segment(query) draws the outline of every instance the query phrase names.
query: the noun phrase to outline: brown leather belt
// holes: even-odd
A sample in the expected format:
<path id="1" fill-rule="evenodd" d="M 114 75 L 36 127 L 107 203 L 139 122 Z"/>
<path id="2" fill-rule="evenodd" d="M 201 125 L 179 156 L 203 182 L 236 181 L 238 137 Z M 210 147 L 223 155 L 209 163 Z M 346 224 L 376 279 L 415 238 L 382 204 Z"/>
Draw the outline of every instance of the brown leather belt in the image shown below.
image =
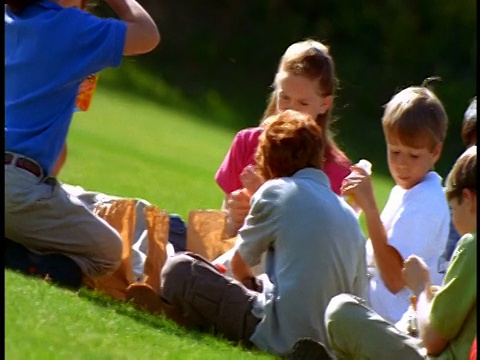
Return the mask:
<path id="1" fill-rule="evenodd" d="M 39 165 L 25 157 L 18 157 L 15 159 L 14 155 L 10 153 L 5 153 L 5 164 L 7 165 L 12 164 L 17 167 L 21 169 L 25 170 L 40 178 L 44 177 L 43 176 L 43 171 Z"/>

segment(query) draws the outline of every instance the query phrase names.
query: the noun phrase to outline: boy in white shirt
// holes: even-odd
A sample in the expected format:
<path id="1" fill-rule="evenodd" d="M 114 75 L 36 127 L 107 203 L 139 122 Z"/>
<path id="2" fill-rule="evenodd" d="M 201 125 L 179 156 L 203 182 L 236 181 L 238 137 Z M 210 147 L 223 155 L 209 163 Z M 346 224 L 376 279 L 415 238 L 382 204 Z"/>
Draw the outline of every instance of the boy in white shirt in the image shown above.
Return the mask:
<path id="1" fill-rule="evenodd" d="M 371 359 L 408 360 L 435 359 L 440 360 L 473 359 L 472 350 L 476 351 L 477 318 L 476 303 L 477 285 L 476 267 L 477 261 L 477 193 L 476 189 L 477 147 L 473 146 L 465 151 L 455 163 L 447 178 L 445 194 L 452 211 L 452 218 L 455 228 L 462 236 L 455 249 L 447 270 L 443 284 L 434 292 L 431 285 L 431 272 L 428 265 L 416 255 L 409 256 L 405 261 L 402 276 L 407 285 L 412 291 L 416 299 L 416 315 L 419 338 L 414 338 L 399 330 L 366 306 L 362 300 L 349 294 L 341 294 L 332 298 L 326 310 L 325 319 L 330 344 L 340 359 Z M 308 343 L 309 359 L 316 358 L 320 359 L 325 347 L 312 341 L 302 341 L 304 349 Z"/>
<path id="2" fill-rule="evenodd" d="M 342 187 L 344 195 L 353 195 L 357 204 L 364 211 L 368 233 L 370 237 L 367 243 L 367 263 L 369 270 L 369 306 L 388 321 L 398 322 L 410 305 L 409 297 L 411 293 L 402 277 L 401 269 L 404 259 L 414 254 L 422 258 L 428 266 L 432 275 L 432 284 L 440 286 L 444 275 L 437 272 L 438 260 L 443 251 L 448 237 L 450 217 L 448 206 L 442 189 L 441 178 L 433 169 L 440 156 L 447 129 L 447 116 L 441 102 L 424 84 L 404 89 L 393 97 L 386 106 L 382 120 L 382 125 L 387 145 L 387 155 L 389 170 L 396 184 L 391 191 L 389 198 L 381 214 L 377 207 L 370 176 L 360 168 L 352 167 L 352 174 L 345 179 Z"/>

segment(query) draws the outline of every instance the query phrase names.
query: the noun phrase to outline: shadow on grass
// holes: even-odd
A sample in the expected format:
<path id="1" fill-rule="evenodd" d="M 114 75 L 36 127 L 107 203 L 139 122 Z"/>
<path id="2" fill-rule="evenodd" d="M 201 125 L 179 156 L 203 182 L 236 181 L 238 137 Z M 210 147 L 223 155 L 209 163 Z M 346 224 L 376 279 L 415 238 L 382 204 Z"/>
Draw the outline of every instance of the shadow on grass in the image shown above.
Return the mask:
<path id="1" fill-rule="evenodd" d="M 147 70 L 135 61 L 124 61 L 120 69 L 107 69 L 100 74 L 99 86 L 128 95 L 130 97 L 134 96 L 147 101 L 178 111 L 184 112 L 194 116 L 200 121 L 234 131 L 246 126 L 253 126 L 258 124 L 260 115 L 254 117 L 246 111 L 239 112 L 214 87 L 196 83 L 187 87 L 183 85 L 172 85 L 165 80 L 161 72 L 155 72 Z M 193 85 L 196 89 L 192 90 Z"/>
<path id="2" fill-rule="evenodd" d="M 205 332 L 193 329 L 187 329 L 180 326 L 171 320 L 162 315 L 153 315 L 139 310 L 133 307 L 130 303 L 115 299 L 88 288 L 82 287 L 78 292 L 79 297 L 86 299 L 98 306 L 110 309 L 114 309 L 117 314 L 129 317 L 142 324 L 162 331 L 168 331 L 168 333 L 176 336 L 185 338 L 186 336 L 194 341 L 201 342 L 211 345 L 216 342 L 222 342 L 224 345 L 236 347 L 243 351 L 256 352 L 260 353 L 261 351 L 257 349 L 253 349 L 240 344 L 235 343 L 228 340 L 219 335 L 214 334 L 213 328 L 210 332 Z"/>
<path id="3" fill-rule="evenodd" d="M 114 309 L 116 313 L 123 316 L 127 316 L 143 324 L 154 328 L 163 330 L 168 329 L 170 333 L 183 336 L 187 334 L 187 330 L 180 327 L 172 321 L 166 318 L 162 315 L 156 316 L 150 314 L 136 309 L 127 302 L 115 299 L 103 294 L 88 288 L 82 287 L 78 292 L 79 297 L 86 299 L 98 306 L 110 309 Z M 202 334 L 195 331 L 189 331 L 188 335 L 194 335 L 195 338 L 200 339 Z"/>

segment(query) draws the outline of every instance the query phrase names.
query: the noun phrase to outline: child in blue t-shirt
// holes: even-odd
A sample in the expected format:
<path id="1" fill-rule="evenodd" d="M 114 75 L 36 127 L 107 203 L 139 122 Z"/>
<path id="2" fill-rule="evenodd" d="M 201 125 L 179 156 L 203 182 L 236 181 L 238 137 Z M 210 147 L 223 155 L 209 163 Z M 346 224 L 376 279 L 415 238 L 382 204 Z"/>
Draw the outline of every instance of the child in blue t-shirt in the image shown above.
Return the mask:
<path id="1" fill-rule="evenodd" d="M 121 262 L 122 243 L 119 232 L 95 215 L 75 197 L 65 191 L 56 180 L 54 166 L 61 155 L 73 115 L 81 82 L 89 76 L 109 67 L 118 67 L 124 55 L 135 55 L 149 52 L 156 47 L 160 39 L 156 25 L 150 16 L 136 0 L 105 0 L 120 19 L 97 17 L 85 11 L 85 0 L 6 0 L 5 15 L 5 232 L 7 247 L 5 254 L 6 266 L 27 272 L 31 271 L 64 285 L 80 287 L 82 276 L 95 277 L 114 271 Z"/>

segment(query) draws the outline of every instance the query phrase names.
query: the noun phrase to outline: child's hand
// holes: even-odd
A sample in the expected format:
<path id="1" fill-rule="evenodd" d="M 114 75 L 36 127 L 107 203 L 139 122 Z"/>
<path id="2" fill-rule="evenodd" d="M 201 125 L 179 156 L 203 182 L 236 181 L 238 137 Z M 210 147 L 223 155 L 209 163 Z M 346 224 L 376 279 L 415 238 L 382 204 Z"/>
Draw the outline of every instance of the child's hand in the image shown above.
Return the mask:
<path id="1" fill-rule="evenodd" d="M 372 205 L 376 207 L 371 178 L 366 171 L 361 168 L 354 165 L 351 168 L 352 172 L 343 180 L 341 188 L 341 193 L 346 196 L 353 195 L 355 203 L 358 207 L 364 211 L 367 211 Z"/>
<path id="2" fill-rule="evenodd" d="M 258 175 L 254 166 L 250 165 L 246 167 L 245 167 L 243 171 L 241 172 L 240 177 L 242 184 L 247 191 L 250 196 L 252 196 L 258 189 L 263 183 L 263 179 Z"/>
<path id="3" fill-rule="evenodd" d="M 417 296 L 428 287 L 430 286 L 430 274 L 429 269 L 427 265 L 422 258 L 415 255 L 411 255 L 406 259 L 404 263 L 404 267 L 402 270 L 402 275 L 404 280 L 406 284 Z"/>
<path id="4" fill-rule="evenodd" d="M 249 211 L 250 207 L 250 197 L 248 193 L 245 189 L 240 189 L 242 190 L 237 190 L 229 194 L 227 201 L 227 208 L 228 210 L 227 217 L 229 221 L 234 223 L 237 230 L 242 226 L 245 219 Z"/>

